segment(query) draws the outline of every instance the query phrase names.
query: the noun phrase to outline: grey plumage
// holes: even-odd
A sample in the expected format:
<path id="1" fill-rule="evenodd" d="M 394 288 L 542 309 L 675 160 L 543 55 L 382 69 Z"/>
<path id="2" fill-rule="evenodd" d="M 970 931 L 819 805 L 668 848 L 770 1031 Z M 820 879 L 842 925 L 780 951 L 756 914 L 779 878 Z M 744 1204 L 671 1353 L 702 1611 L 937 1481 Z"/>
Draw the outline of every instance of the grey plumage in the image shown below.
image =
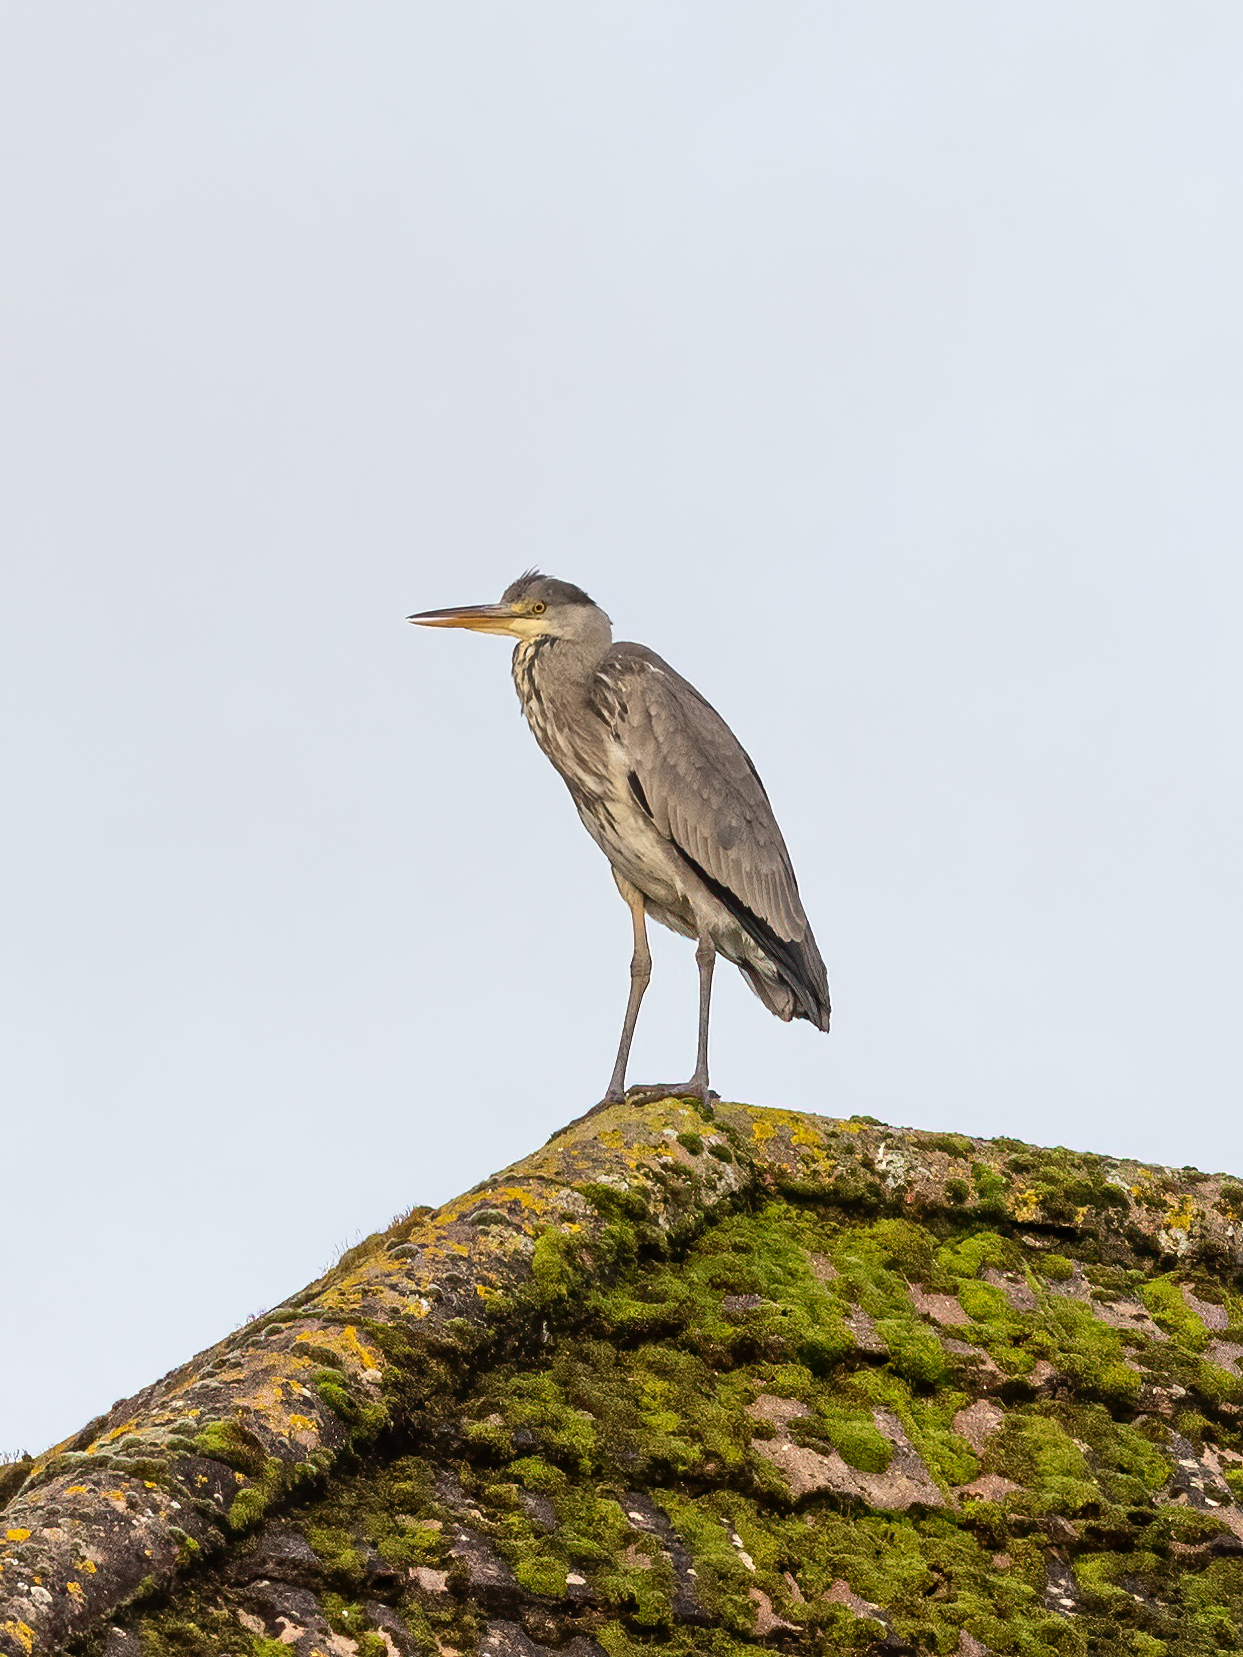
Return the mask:
<path id="1" fill-rule="evenodd" d="M 707 1032 L 713 962 L 717 951 L 736 964 L 763 1003 L 781 1019 L 802 1018 L 827 1031 L 830 1011 L 826 971 L 801 901 L 788 850 L 755 767 L 724 721 L 700 694 L 660 657 L 642 645 L 613 641 L 609 619 L 580 588 L 530 570 L 508 588 L 499 604 L 425 613 L 409 618 L 423 625 L 461 627 L 516 636 L 512 674 L 524 713 L 537 741 L 565 781 L 586 828 L 605 853 L 634 920 L 635 941 L 631 990 L 618 1058 L 605 1100 L 622 1097 L 630 1042 L 650 970 L 644 915 L 696 940 L 701 983 L 698 1063 L 686 1091 L 708 1095 Z"/>

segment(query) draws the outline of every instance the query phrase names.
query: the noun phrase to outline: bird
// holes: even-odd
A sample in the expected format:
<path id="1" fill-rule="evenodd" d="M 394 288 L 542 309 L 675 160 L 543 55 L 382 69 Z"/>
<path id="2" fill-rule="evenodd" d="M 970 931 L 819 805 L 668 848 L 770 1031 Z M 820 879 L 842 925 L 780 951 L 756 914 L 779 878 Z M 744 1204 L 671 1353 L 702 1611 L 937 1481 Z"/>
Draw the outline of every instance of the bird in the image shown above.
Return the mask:
<path id="1" fill-rule="evenodd" d="M 823 1032 L 829 1030 L 830 1002 L 826 969 L 803 906 L 790 856 L 757 769 L 725 721 L 691 684 L 653 651 L 640 644 L 613 640 L 610 618 L 581 588 L 531 568 L 508 587 L 498 602 L 425 611 L 406 618 L 418 626 L 465 629 L 515 638 L 511 669 L 522 711 L 539 746 L 564 780 L 584 826 L 608 859 L 634 928 L 630 986 L 615 1066 L 598 1108 L 674 1095 L 710 1103 L 708 1036 L 714 966 L 718 954 L 735 964 L 762 1003 L 781 1020 L 804 1019 Z M 696 942 L 699 994 L 696 1067 L 689 1082 L 626 1089 L 630 1047 L 651 972 L 647 917 Z"/>

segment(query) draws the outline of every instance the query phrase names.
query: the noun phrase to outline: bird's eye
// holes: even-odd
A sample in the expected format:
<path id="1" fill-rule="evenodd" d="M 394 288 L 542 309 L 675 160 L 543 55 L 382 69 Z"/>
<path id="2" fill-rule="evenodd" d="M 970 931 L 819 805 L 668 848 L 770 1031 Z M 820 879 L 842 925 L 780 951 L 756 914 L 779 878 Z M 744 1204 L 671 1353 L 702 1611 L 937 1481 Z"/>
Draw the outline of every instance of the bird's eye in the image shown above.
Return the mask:
<path id="1" fill-rule="evenodd" d="M 538 615 L 544 613 L 546 609 L 546 605 L 544 601 L 535 601 L 531 606 L 531 613 Z"/>

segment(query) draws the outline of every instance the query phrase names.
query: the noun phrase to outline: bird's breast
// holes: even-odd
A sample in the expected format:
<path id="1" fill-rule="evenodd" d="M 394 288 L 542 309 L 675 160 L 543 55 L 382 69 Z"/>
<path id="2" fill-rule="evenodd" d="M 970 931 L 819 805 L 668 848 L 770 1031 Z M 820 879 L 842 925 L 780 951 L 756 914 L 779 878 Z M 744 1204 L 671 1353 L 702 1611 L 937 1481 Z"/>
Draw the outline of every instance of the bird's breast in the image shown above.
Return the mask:
<path id="1" fill-rule="evenodd" d="M 671 913 L 690 913 L 678 874 L 678 862 L 665 839 L 639 805 L 629 782 L 630 764 L 623 747 L 587 693 L 587 688 L 563 671 L 555 652 L 545 648 L 551 641 L 538 639 L 521 643 L 514 651 L 513 676 L 523 713 L 539 745 L 566 783 L 584 826 L 613 866 L 636 887 Z"/>
<path id="2" fill-rule="evenodd" d="M 553 639 L 544 637 L 522 641 L 514 651 L 513 677 L 523 714 L 539 746 L 563 777 L 581 807 L 581 797 L 596 797 L 607 791 L 609 770 L 609 736 L 576 677 L 560 670 Z"/>

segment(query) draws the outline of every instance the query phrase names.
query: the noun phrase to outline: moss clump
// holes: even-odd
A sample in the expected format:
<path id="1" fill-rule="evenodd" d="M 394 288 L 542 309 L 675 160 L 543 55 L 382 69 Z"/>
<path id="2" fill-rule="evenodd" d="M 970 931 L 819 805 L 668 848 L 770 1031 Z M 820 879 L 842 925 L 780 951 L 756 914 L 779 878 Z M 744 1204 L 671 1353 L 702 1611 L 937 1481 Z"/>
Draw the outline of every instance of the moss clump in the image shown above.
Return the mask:
<path id="1" fill-rule="evenodd" d="M 1209 1343 L 1210 1334 L 1202 1319 L 1187 1304 L 1179 1282 L 1174 1275 L 1168 1274 L 1145 1281 L 1140 1290 L 1141 1297 L 1157 1323 L 1185 1347 L 1201 1353 Z"/>
<path id="2" fill-rule="evenodd" d="M 950 1133 L 946 1134 L 920 1135 L 920 1142 L 926 1149 L 962 1160 L 972 1155 L 975 1148 L 972 1141 L 964 1136 Z"/>
<path id="3" fill-rule="evenodd" d="M 1058 1253 L 1052 1252 L 1039 1256 L 1037 1269 L 1046 1277 L 1055 1282 L 1063 1282 L 1069 1280 L 1073 1275 L 1074 1268 L 1072 1260 Z"/>
<path id="4" fill-rule="evenodd" d="M 328 1522 L 334 1516 L 330 1513 L 305 1526 L 306 1538 L 326 1568 L 327 1579 L 347 1591 L 359 1589 L 364 1581 L 365 1557 L 351 1528 Z"/>
<path id="5" fill-rule="evenodd" d="M 892 1457 L 892 1446 L 869 1417 L 844 1417 L 839 1415 L 829 1421 L 827 1433 L 829 1441 L 848 1465 L 867 1472 L 880 1473 L 886 1471 Z"/>
<path id="6" fill-rule="evenodd" d="M 1102 1495 L 1080 1446 L 1051 1414 L 1039 1406 L 1012 1410 L 985 1458 L 988 1467 L 1024 1487 L 1024 1505 L 1033 1513 L 1057 1513 L 1072 1516 L 1100 1506 Z"/>
<path id="7" fill-rule="evenodd" d="M 264 1472 L 268 1458 L 266 1450 L 260 1439 L 239 1419 L 227 1419 L 209 1425 L 194 1438 L 194 1449 L 197 1454 L 220 1462 L 251 1477 L 260 1477 Z"/>

